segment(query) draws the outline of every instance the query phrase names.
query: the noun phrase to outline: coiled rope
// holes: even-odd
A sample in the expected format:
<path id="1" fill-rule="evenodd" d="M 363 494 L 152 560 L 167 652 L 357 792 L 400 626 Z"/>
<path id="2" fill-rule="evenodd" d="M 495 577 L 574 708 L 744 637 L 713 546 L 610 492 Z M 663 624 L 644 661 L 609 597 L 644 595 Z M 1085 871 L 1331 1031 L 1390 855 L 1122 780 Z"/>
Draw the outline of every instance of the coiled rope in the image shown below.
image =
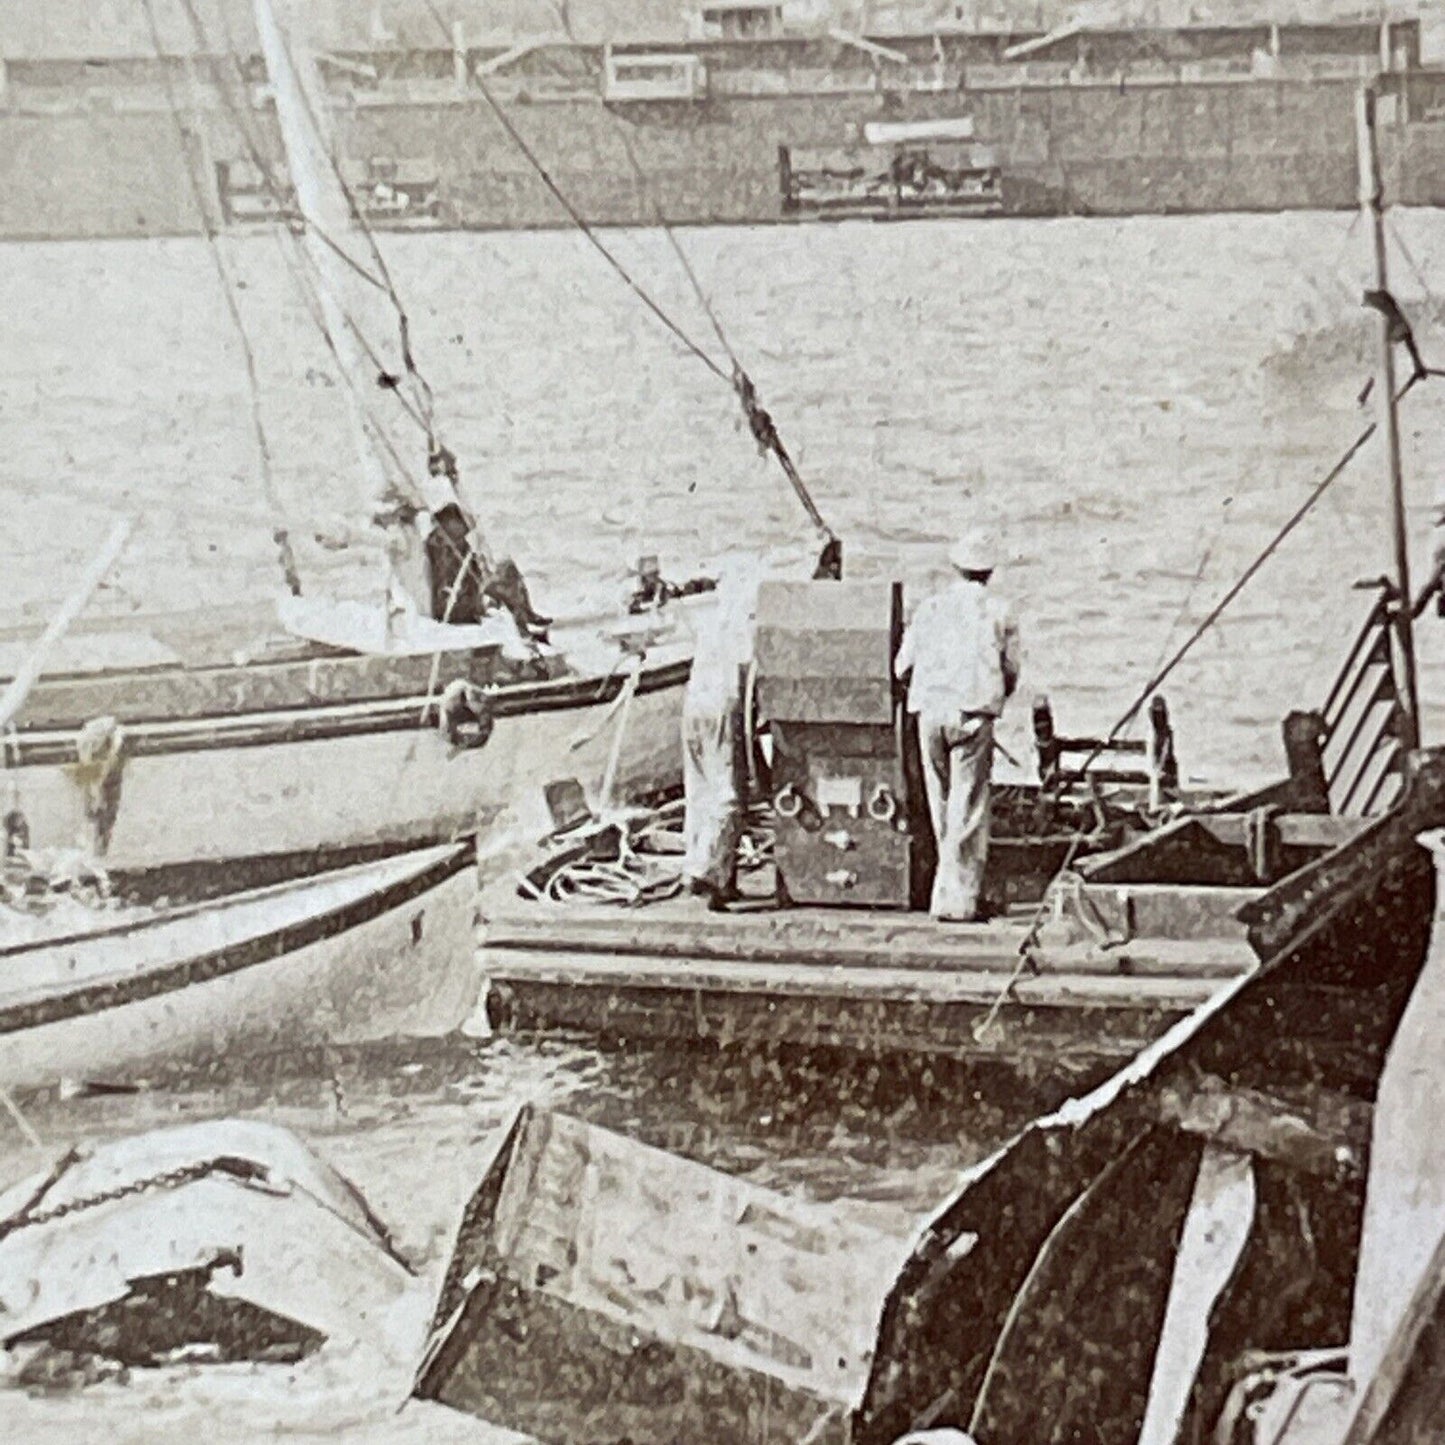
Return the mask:
<path id="1" fill-rule="evenodd" d="M 542 882 L 536 881 L 536 873 L 518 876 L 518 890 L 533 900 L 553 903 L 639 907 L 673 898 L 683 890 L 684 828 L 685 807 L 680 799 L 602 826 L 587 844 L 570 847 L 560 861 L 541 868 Z M 771 865 L 773 857 L 772 813 L 765 803 L 749 808 L 738 850 L 739 872 L 755 872 Z"/>

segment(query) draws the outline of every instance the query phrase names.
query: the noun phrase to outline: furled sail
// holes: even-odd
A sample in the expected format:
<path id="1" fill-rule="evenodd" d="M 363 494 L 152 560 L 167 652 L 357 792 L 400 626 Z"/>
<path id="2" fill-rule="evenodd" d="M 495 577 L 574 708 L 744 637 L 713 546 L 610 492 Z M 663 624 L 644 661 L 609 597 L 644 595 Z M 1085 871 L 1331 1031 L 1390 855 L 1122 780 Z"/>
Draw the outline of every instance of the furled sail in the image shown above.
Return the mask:
<path id="1" fill-rule="evenodd" d="M 395 604 L 425 610 L 426 590 L 414 509 L 436 510 L 457 498 L 447 477 L 431 475 L 422 463 L 431 433 L 429 397 L 410 364 L 399 309 L 383 263 L 347 191 L 337 158 L 323 84 L 314 52 L 282 29 L 271 0 L 254 0 L 255 19 L 301 222 L 301 242 L 318 324 L 334 361 L 354 443 L 357 524 L 345 530 L 345 541 L 386 549 L 387 590 Z"/>

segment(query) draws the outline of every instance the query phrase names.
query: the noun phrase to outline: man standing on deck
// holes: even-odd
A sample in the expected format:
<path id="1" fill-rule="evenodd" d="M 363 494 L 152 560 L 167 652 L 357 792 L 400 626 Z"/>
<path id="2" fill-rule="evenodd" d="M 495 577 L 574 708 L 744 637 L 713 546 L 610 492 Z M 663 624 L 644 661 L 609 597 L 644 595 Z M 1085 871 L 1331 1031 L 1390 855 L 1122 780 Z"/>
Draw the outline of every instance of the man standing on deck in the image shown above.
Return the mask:
<path id="1" fill-rule="evenodd" d="M 716 608 L 700 626 L 682 713 L 685 837 L 684 882 L 688 893 L 707 898 L 709 909 L 720 910 L 736 896 L 736 863 L 745 820 L 748 744 L 744 713 L 746 674 L 754 653 L 754 625 L 759 579 L 756 569 L 737 563 L 718 580 Z"/>
<path id="2" fill-rule="evenodd" d="M 917 716 L 922 769 L 938 857 L 929 913 L 939 920 L 975 921 L 980 918 L 981 891 L 988 848 L 990 789 L 994 724 L 1018 684 L 1020 637 L 1009 607 L 986 589 L 995 564 L 992 543 L 980 534 L 961 538 L 950 551 L 949 564 L 958 575 L 946 588 L 921 602 L 906 631 L 894 665 L 900 679 L 911 673 L 907 709 Z"/>

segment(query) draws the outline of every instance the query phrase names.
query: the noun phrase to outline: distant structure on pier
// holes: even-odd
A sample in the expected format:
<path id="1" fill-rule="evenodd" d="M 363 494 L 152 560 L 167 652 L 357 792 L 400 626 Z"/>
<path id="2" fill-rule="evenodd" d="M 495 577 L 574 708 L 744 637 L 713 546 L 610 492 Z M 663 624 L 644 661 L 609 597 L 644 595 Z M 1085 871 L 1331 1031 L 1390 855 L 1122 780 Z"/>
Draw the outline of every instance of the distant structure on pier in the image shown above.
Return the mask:
<path id="1" fill-rule="evenodd" d="M 1346 208 L 1356 204 L 1353 103 L 1362 79 L 1390 77 L 1379 125 L 1391 194 L 1404 204 L 1445 205 L 1445 30 L 1433 7 L 1411 2 L 1366 16 L 1335 0 L 815 0 L 289 0 L 292 26 L 318 53 L 343 171 L 374 224 L 407 228 L 531 228 L 562 224 L 564 216 L 481 93 L 496 101 L 582 214 L 597 225 L 675 223 L 799 222 L 840 216 L 1077 215 Z M 249 226 L 287 218 L 291 198 L 271 195 L 254 145 L 278 140 L 248 0 L 149 0 L 161 39 L 157 47 L 142 0 L 54 0 L 0 10 L 0 237 L 196 234 L 207 224 Z M 179 92 L 199 100 L 181 139 L 167 98 Z M 214 194 L 198 197 L 187 176 L 214 176 Z"/>

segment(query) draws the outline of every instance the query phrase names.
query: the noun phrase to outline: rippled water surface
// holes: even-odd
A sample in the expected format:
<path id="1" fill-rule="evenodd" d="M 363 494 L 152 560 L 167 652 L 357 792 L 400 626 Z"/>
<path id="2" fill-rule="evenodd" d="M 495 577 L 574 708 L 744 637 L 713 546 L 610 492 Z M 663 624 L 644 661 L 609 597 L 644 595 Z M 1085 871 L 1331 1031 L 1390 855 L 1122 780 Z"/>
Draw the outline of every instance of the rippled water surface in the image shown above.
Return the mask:
<path id="1" fill-rule="evenodd" d="M 680 232 L 681 243 L 833 526 L 847 538 L 854 571 L 926 583 L 951 533 L 980 517 L 1003 530 L 1011 562 L 999 580 L 1022 604 L 1030 688 L 1050 694 L 1070 729 L 1108 725 L 1140 681 L 1291 511 L 1366 420 L 1355 398 L 1369 371 L 1353 298 L 1363 274 L 1363 243 L 1345 216 L 1283 216 L 722 229 Z M 0 532 L 6 621 L 39 620 L 118 511 L 138 513 L 141 531 L 101 607 L 111 613 L 266 605 L 278 579 L 270 537 L 277 520 L 346 515 L 355 479 L 344 409 L 277 242 L 260 235 L 228 244 L 257 353 L 276 482 L 272 503 L 257 477 L 244 370 L 205 245 L 187 241 L 3 247 L 0 286 L 7 341 L 0 351 Z M 731 545 L 777 546 L 808 539 L 803 515 L 774 465 L 757 458 L 727 387 L 675 343 L 575 234 L 396 236 L 385 243 L 449 437 L 490 530 L 555 598 L 597 578 L 617 578 L 640 550 L 659 550 L 677 570 Z M 1388 556 L 1379 458 L 1370 449 L 1169 683 L 1185 769 L 1216 776 L 1276 766 L 1278 714 L 1319 696 L 1355 604 L 1347 583 L 1381 570 Z M 663 235 L 618 231 L 606 240 L 699 341 L 718 348 Z M 1405 424 L 1417 537 L 1423 549 L 1442 427 L 1438 386 L 1411 398 Z M 1402 215 L 1398 287 L 1409 302 L 1445 273 L 1445 217 Z M 1297 332 L 1326 327 L 1289 354 Z"/>
<path id="2" fill-rule="evenodd" d="M 1104 729 L 1369 420 L 1357 397 L 1369 369 L 1368 335 L 1354 318 L 1364 248 L 1343 216 L 1296 216 L 693 230 L 679 238 L 857 572 L 927 585 L 958 528 L 985 520 L 1004 537 L 1008 560 L 997 581 L 1019 604 L 1027 652 L 1025 691 L 1049 693 L 1066 731 Z M 117 514 L 138 516 L 138 536 L 94 611 L 113 619 L 185 610 L 243 639 L 275 591 L 272 528 L 347 510 L 354 492 L 344 411 L 275 241 L 260 236 L 227 243 L 256 345 L 276 485 L 268 497 L 255 462 L 244 371 L 204 245 L 178 242 L 0 246 L 0 629 L 37 627 Z M 493 538 L 518 556 L 546 601 L 617 581 L 638 552 L 659 551 L 676 572 L 736 546 L 778 548 L 808 540 L 803 516 L 775 468 L 757 457 L 728 390 L 666 335 L 577 237 L 562 234 L 398 237 L 384 241 L 444 423 Z M 298 1065 L 282 1077 L 175 1080 L 139 1096 L 33 1103 L 32 1121 L 48 1145 L 225 1112 L 253 1112 L 296 1128 L 363 1187 L 421 1269 L 435 1271 L 498 1125 L 522 1099 L 540 1099 L 761 1181 L 839 1201 L 901 1230 L 943 1196 L 955 1174 L 1046 1101 L 1048 1093 L 990 1076 L 849 1077 L 789 1060 L 731 1073 L 706 1060 L 516 1047 L 491 1040 L 414 1056 L 384 1052 Z M 1382 571 L 1389 557 L 1382 465 L 1369 447 L 1168 683 L 1185 773 L 1218 782 L 1264 776 L 1281 763 L 1277 719 L 1290 707 L 1318 702 L 1365 599 L 1349 584 Z M 186 1382 L 151 1380 L 77 1399 L 7 1402 L 28 1438 L 193 1438 L 197 1427 L 363 1438 L 355 1429 L 185 1403 Z M 1416 556 L 1425 559 L 1445 418 L 1438 383 L 1407 401 L 1404 430 Z M 712 334 L 663 235 L 619 232 L 606 239 L 701 342 Z M 1445 285 L 1445 216 L 1422 212 L 1400 218 L 1399 292 L 1413 305 Z M 8 1134 L 0 1183 L 37 1166 L 37 1155 Z M 1437 638 L 1424 637 L 1426 701 L 1445 698 Z M 1423 346 L 1445 362 L 1438 306 L 1421 305 Z M 1004 740 L 1026 748 L 1026 708 L 1017 708 Z M 367 1428 L 401 1439 L 407 1416 Z"/>

